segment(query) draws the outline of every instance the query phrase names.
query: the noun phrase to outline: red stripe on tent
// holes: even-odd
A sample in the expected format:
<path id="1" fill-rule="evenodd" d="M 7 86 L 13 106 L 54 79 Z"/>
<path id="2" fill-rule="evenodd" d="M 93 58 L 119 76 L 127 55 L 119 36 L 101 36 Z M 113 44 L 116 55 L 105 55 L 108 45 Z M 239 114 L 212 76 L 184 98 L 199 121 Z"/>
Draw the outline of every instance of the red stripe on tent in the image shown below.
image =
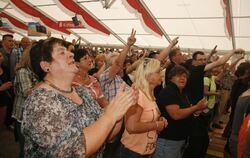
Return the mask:
<path id="1" fill-rule="evenodd" d="M 7 18 L 9 21 L 11 23 L 18 28 L 22 29 L 23 30 L 27 31 L 28 27 L 27 25 L 19 21 L 14 18 L 3 12 L 1 12 L 0 15 L 0 17 Z"/>
<path id="2" fill-rule="evenodd" d="M 147 26 L 149 28 L 156 33 L 162 36 L 163 34 L 159 27 L 156 24 L 153 19 L 143 6 L 142 6 L 138 0 L 127 0 L 127 1 L 131 7 L 132 7 L 139 12 L 142 16 L 144 22 Z"/>
<path id="3" fill-rule="evenodd" d="M 225 7 L 225 13 L 226 11 L 225 20 L 226 26 L 229 37 L 232 37 L 232 29 L 231 25 L 232 27 L 231 22 L 231 17 L 229 5 L 229 0 L 223 0 Z"/>
<path id="4" fill-rule="evenodd" d="M 3 32 L 7 32 L 12 34 L 15 33 L 11 30 L 6 28 L 0 28 L 0 33 L 2 31 Z"/>
<path id="5" fill-rule="evenodd" d="M 67 34 L 69 34 L 71 33 L 67 30 L 63 28 L 59 28 L 57 22 L 54 21 L 49 18 L 37 10 L 35 9 L 31 6 L 26 3 L 22 0 L 10 0 L 14 5 L 24 12 L 34 17 L 36 17 L 40 19 L 44 24 L 51 28 Z"/>
<path id="6" fill-rule="evenodd" d="M 70 0 L 69 1 L 63 0 L 59 0 L 59 1 L 64 7 L 73 12 L 79 15 L 81 15 L 85 22 L 90 26 L 95 29 L 108 35 L 110 35 L 110 32 L 101 24 L 87 12 L 82 8 L 75 2 Z"/>

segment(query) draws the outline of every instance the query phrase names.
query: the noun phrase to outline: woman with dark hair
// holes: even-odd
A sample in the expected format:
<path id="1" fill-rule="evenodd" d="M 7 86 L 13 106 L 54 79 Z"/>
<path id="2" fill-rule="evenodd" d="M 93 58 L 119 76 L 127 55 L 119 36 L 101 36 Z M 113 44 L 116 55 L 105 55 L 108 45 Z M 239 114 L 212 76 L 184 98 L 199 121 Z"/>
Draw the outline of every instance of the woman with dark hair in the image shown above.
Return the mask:
<path id="1" fill-rule="evenodd" d="M 160 133 L 157 141 L 155 154 L 153 158 L 181 158 L 184 150 L 185 144 L 190 134 L 193 120 L 192 121 L 193 114 L 197 111 L 203 110 L 207 105 L 207 100 L 205 99 L 200 100 L 196 105 L 191 105 L 189 101 L 186 93 L 184 89 L 186 85 L 189 73 L 183 66 L 177 65 L 172 68 L 168 74 L 169 81 L 165 88 L 160 92 L 159 98 L 157 98 L 157 103 L 161 113 L 163 117 L 165 117 L 168 121 L 168 126 Z"/>
<path id="2" fill-rule="evenodd" d="M 43 82 L 38 86 L 26 100 L 22 125 L 23 134 L 25 139 L 25 157 L 92 157 L 101 158 L 104 147 L 105 141 L 110 139 L 110 134 L 117 121 L 121 120 L 121 119 L 129 107 L 135 104 L 137 99 L 137 95 L 135 91 L 131 89 L 125 92 L 125 86 L 123 85 L 114 99 L 110 103 L 104 111 L 92 98 L 87 91 L 87 90 L 80 86 L 76 87 L 72 87 L 72 82 L 78 70 L 74 60 L 74 55 L 64 47 L 64 43 L 62 40 L 55 38 L 49 38 L 35 46 L 37 50 L 36 55 L 37 59 L 31 61 L 34 71 Z"/>
<path id="3" fill-rule="evenodd" d="M 107 100 L 104 96 L 100 84 L 96 78 L 90 75 L 88 75 L 88 71 L 90 70 L 92 66 L 92 62 L 86 49 L 77 49 L 74 53 L 74 57 L 76 64 L 79 69 L 79 71 L 75 77 L 73 83 L 74 85 L 78 85 L 83 86 L 88 89 L 91 95 L 98 103 L 103 108 L 107 106 L 109 102 Z"/>

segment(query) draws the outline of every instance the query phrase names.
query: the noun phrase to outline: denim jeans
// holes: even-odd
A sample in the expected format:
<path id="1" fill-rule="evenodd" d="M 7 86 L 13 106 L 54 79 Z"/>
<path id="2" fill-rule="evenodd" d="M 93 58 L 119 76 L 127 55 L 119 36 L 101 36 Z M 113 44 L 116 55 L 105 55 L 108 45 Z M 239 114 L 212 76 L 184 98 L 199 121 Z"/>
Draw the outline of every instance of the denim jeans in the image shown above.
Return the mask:
<path id="1" fill-rule="evenodd" d="M 158 138 L 156 146 L 156 150 L 153 157 L 156 158 L 181 158 L 183 153 L 183 148 L 184 150 L 186 140 L 182 140 L 178 141 L 170 140 L 159 138 Z"/>

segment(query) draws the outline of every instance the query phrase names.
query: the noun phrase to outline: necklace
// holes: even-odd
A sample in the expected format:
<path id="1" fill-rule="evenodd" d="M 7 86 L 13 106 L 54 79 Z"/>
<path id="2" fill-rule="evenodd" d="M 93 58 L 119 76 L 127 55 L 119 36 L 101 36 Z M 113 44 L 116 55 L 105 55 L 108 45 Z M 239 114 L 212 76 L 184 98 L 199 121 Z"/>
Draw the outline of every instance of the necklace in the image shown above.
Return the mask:
<path id="1" fill-rule="evenodd" d="M 73 91 L 73 89 L 72 86 L 70 90 L 65 90 L 61 89 L 55 85 L 51 82 L 47 80 L 44 80 L 45 84 L 46 83 L 53 88 L 62 93 L 72 93 Z"/>

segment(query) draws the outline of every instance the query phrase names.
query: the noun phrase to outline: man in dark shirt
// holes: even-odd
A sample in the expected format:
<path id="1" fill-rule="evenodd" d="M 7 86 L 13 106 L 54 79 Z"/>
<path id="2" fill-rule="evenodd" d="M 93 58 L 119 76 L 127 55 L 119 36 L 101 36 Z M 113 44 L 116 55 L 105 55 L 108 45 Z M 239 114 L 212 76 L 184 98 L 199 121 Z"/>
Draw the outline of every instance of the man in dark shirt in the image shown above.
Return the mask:
<path id="1" fill-rule="evenodd" d="M 244 50 L 240 49 L 230 51 L 217 60 L 211 63 L 207 64 L 207 60 L 205 55 L 203 52 L 199 51 L 195 52 L 192 57 L 192 64 L 187 64 L 187 69 L 189 70 L 190 76 L 186 87 L 187 93 L 190 103 L 194 105 L 200 100 L 203 98 L 203 86 L 204 88 L 203 79 L 205 71 L 211 70 L 213 68 L 221 65 L 227 62 L 231 56 L 237 53 L 244 53 Z M 205 157 L 208 146 L 209 141 L 207 125 L 207 121 L 203 115 L 201 115 L 195 118 L 191 134 L 189 140 L 189 145 L 185 151 L 183 157 L 186 158 L 201 158 Z"/>
<path id="2" fill-rule="evenodd" d="M 4 56 L 4 60 L 2 64 L 2 66 L 8 69 L 9 72 L 10 70 L 10 56 L 11 52 L 14 47 L 14 44 L 13 35 L 9 34 L 5 34 L 4 36 L 3 34 L 2 41 L 2 46 L 3 46 L 0 50 L 0 52 L 2 52 Z"/>
<path id="3" fill-rule="evenodd" d="M 166 67 L 165 74 L 165 83 L 166 85 L 169 81 L 169 79 L 168 75 L 171 69 L 176 65 L 180 65 L 184 66 L 184 58 L 180 49 L 181 48 L 175 48 L 171 50 L 169 54 L 170 64 Z"/>
<path id="4" fill-rule="evenodd" d="M 5 69 L 7 74 L 9 75 L 8 77 L 10 78 L 10 75 L 13 69 L 12 70 L 10 62 L 10 58 L 12 51 L 13 47 L 14 49 L 14 44 L 13 35 L 9 34 L 4 34 L 2 38 L 2 46 L 3 46 L 0 50 L 1 53 L 2 51 L 4 58 L 4 60 L 2 64 L 3 68 Z M 11 99 L 12 100 L 8 103 L 7 112 L 5 123 L 7 126 L 8 127 L 12 128 L 11 124 L 12 124 L 14 120 L 13 119 L 11 116 L 12 110 L 13 105 L 12 104 L 13 99 Z M 14 98 L 14 95 L 12 87 L 9 91 L 12 97 L 13 98 Z"/>

